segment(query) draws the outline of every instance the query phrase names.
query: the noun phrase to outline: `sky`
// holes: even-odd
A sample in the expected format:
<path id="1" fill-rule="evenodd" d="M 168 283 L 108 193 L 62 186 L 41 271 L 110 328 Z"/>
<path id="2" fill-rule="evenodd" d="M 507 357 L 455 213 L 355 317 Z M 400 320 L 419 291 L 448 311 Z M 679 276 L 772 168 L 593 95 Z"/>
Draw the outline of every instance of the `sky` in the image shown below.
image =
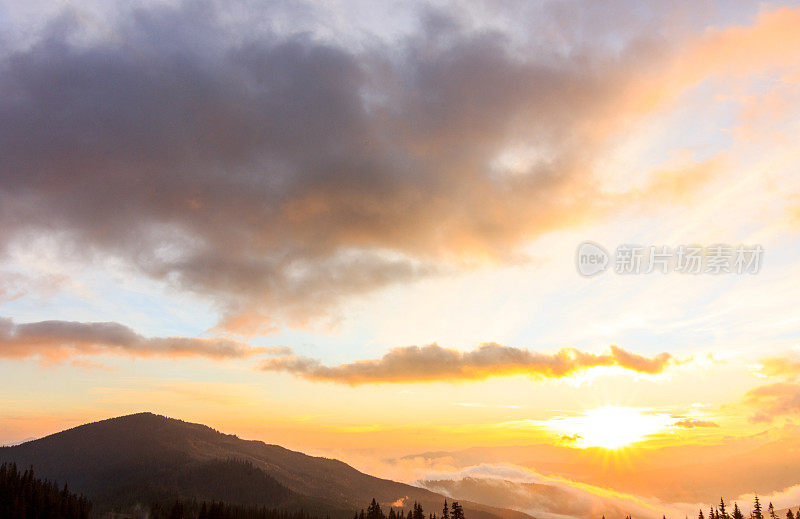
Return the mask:
<path id="1" fill-rule="evenodd" d="M 121 2 L 32 0 L 0 3 L 0 421 L 0 444 L 9 444 L 112 416 L 147 410 L 314 454 L 339 457 L 364 471 L 449 492 L 467 492 L 545 517 L 587 517 L 605 510 L 649 516 L 689 514 L 723 497 L 747 501 L 754 492 L 783 507 L 800 505 L 798 434 L 800 430 L 800 262 L 800 5 L 790 2 L 525 1 Z M 620 250 L 633 245 L 676 253 L 683 247 L 700 247 L 707 263 L 716 246 L 761 252 L 750 271 L 650 272 L 620 274 Z M 608 269 L 588 277 L 578 272 L 576 250 L 588 241 L 608 252 Z M 559 489 L 544 501 L 535 484 Z"/>

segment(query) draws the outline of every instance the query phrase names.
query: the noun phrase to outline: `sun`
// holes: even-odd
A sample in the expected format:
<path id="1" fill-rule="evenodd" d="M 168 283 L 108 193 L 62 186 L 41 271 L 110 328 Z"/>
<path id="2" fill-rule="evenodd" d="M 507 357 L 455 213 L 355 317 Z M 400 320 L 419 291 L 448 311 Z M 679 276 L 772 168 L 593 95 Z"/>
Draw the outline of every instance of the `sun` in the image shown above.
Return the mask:
<path id="1" fill-rule="evenodd" d="M 546 421 L 548 427 L 560 433 L 575 439 L 578 447 L 600 447 L 608 449 L 618 449 L 644 440 L 647 436 L 663 430 L 673 421 L 668 415 L 654 413 L 631 407 L 604 406 L 583 412 L 577 415 L 557 417 Z"/>

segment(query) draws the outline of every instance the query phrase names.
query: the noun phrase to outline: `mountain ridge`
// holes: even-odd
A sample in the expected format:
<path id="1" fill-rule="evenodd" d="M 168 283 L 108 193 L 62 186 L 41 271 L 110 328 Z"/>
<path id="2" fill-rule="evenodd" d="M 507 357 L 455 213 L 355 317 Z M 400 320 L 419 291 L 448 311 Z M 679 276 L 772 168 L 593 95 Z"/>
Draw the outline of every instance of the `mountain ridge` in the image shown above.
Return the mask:
<path id="1" fill-rule="evenodd" d="M 129 504 L 136 499 L 135 493 L 159 497 L 178 492 L 183 497 L 193 497 L 203 479 L 199 476 L 209 472 L 207 464 L 217 460 L 235 460 L 251 464 L 291 492 L 284 500 L 265 500 L 265 505 L 305 510 L 349 519 L 355 510 L 365 507 L 374 496 L 383 506 L 406 498 L 406 509 L 416 500 L 428 510 L 438 512 L 445 497 L 426 489 L 365 474 L 337 459 L 311 456 L 259 440 L 248 440 L 218 431 L 210 427 L 149 412 L 140 412 L 81 425 L 14 446 L 0 448 L 0 461 L 15 461 L 19 466 L 32 466 L 42 476 L 62 482 L 110 507 Z M 528 514 L 464 501 L 464 508 L 470 519 L 531 519 Z M 253 486 L 246 478 L 247 468 L 231 466 L 229 477 L 241 481 L 244 486 Z M 274 488 L 273 495 L 281 495 L 277 487 L 262 483 L 266 489 Z M 225 497 L 214 494 L 201 497 L 219 499 Z M 194 487 L 187 486 L 186 480 L 196 482 Z"/>

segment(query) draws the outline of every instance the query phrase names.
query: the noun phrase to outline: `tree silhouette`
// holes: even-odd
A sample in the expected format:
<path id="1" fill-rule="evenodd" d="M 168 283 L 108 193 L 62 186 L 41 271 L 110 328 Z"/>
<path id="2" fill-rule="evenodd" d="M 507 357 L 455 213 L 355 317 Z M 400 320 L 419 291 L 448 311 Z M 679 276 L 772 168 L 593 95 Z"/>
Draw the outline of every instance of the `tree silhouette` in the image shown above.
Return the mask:
<path id="1" fill-rule="evenodd" d="M 756 519 L 763 519 L 762 507 L 761 507 L 759 499 L 757 495 L 755 495 L 754 500 L 753 518 Z"/>
<path id="2" fill-rule="evenodd" d="M 0 467 L 0 516 L 4 519 L 88 519 L 92 505 L 86 498 L 71 493 L 66 485 L 61 489 L 53 482 L 36 478 L 32 468 L 22 473 L 18 470 L 16 464 L 3 463 Z"/>
<path id="3" fill-rule="evenodd" d="M 720 498 L 720 503 L 718 511 L 719 516 L 724 519 L 729 519 L 729 516 L 726 511 L 725 503 L 723 498 Z"/>
<path id="4" fill-rule="evenodd" d="M 373 498 L 370 504 L 367 509 L 366 519 L 385 519 L 385 517 L 378 502 Z"/>

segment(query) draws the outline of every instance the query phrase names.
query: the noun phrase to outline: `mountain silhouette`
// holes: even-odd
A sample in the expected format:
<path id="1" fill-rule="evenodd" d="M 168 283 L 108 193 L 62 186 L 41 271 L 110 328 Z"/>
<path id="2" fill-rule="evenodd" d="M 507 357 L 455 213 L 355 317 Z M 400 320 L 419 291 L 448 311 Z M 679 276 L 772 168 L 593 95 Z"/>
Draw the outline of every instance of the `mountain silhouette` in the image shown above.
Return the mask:
<path id="1" fill-rule="evenodd" d="M 148 413 L 138 413 L 79 426 L 39 439 L 0 449 L 0 461 L 14 461 L 21 467 L 33 467 L 39 476 L 67 484 L 71 490 L 85 494 L 94 501 L 96 509 L 124 508 L 134 505 L 148 505 L 153 501 L 180 498 L 224 501 L 236 504 L 265 506 L 291 510 L 301 509 L 316 515 L 350 519 L 356 509 L 364 508 L 373 497 L 386 507 L 403 498 L 406 510 L 416 501 L 432 512 L 439 512 L 445 497 L 425 489 L 365 474 L 338 460 L 311 456 L 259 441 L 243 440 L 234 435 L 224 434 L 206 426 Z M 462 501 L 468 519 L 531 519 L 520 512 Z"/>

